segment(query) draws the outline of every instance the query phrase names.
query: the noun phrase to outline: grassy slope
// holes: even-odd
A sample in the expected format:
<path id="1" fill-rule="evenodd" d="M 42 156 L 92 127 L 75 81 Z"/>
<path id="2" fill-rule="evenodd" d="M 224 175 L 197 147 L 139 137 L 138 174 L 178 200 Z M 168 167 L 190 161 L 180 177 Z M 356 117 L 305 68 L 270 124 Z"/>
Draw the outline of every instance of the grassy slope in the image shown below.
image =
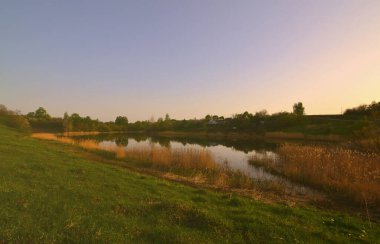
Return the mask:
<path id="1" fill-rule="evenodd" d="M 303 242 L 355 242 L 362 241 L 375 242 L 380 239 L 380 226 L 373 223 L 371 228 L 365 221 L 339 214 L 320 211 L 311 208 L 289 207 L 281 205 L 261 203 L 253 200 L 189 187 L 153 177 L 131 172 L 125 169 L 83 159 L 69 152 L 65 146 L 49 142 L 44 142 L 25 137 L 0 125 L 0 241 L 23 242 L 87 242 L 91 241 L 112 242 L 121 242 L 138 240 L 142 242 L 254 242 L 282 241 L 293 242 L 297 240 Z"/>

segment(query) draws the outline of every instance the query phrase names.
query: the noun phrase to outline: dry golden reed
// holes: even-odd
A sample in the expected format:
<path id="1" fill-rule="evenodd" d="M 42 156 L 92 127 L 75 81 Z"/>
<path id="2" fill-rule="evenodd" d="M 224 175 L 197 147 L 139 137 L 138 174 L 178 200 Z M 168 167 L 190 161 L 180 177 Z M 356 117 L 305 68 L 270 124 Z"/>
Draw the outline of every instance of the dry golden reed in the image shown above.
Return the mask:
<path id="1" fill-rule="evenodd" d="M 278 154 L 279 156 L 277 160 L 252 158 L 252 162 L 263 166 L 268 169 L 305 183 L 342 193 L 347 196 L 360 203 L 367 202 L 373 204 L 380 204 L 380 155 L 373 153 L 366 153 L 348 149 L 334 147 L 320 146 L 303 146 L 291 144 L 285 144 L 279 147 Z"/>
<path id="2" fill-rule="evenodd" d="M 148 162 L 158 166 L 173 166 L 185 169 L 216 169 L 216 164 L 211 155 L 210 152 L 204 149 L 176 149 L 160 147 L 133 148 L 127 149 L 124 147 L 113 144 L 105 145 L 101 145 L 93 140 L 81 140 L 77 141 L 67 137 L 60 137 L 50 133 L 34 133 L 31 137 L 40 139 L 57 141 L 68 144 L 74 144 L 86 149 L 95 150 L 101 150 L 113 152 L 117 158 L 128 158 Z"/>
<path id="3" fill-rule="evenodd" d="M 98 143 L 96 141 L 92 140 L 83 140 L 77 141 L 73 139 L 68 137 L 64 137 L 56 136 L 55 134 L 47 133 L 33 133 L 31 136 L 34 138 L 46 140 L 51 140 L 56 141 L 67 144 L 74 144 L 86 149 L 98 150 L 102 149 Z"/>
<path id="4" fill-rule="evenodd" d="M 57 141 L 68 144 L 73 144 L 76 142 L 70 138 L 64 137 L 59 137 L 54 134 L 50 133 L 33 133 L 31 136 L 34 138 L 46 140 L 52 140 Z"/>
<path id="5" fill-rule="evenodd" d="M 161 147 L 147 147 L 145 148 L 133 148 L 125 150 L 125 157 L 132 158 L 149 162 L 159 166 L 173 166 L 185 169 L 212 169 L 216 168 L 216 164 L 211 155 L 209 151 L 202 149 L 176 149 Z"/>

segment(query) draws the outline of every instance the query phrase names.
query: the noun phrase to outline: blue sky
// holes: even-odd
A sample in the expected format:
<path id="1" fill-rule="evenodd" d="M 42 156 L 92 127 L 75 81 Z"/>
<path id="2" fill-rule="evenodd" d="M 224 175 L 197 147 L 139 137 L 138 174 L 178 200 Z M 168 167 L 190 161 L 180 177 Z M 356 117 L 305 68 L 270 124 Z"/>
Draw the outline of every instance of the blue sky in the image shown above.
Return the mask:
<path id="1" fill-rule="evenodd" d="M 271 113 L 291 109 L 293 103 L 299 101 L 305 103 L 307 114 L 340 113 L 342 109 L 380 99 L 380 1 L 375 0 L 269 1 L 168 1 L 69 1 L 30 1 L 4 0 L 0 4 L 0 102 L 12 109 L 18 109 L 25 113 L 43 105 L 54 116 L 62 116 L 64 112 L 75 112 L 104 120 L 112 120 L 118 115 L 127 115 L 131 121 L 162 117 L 167 113 L 176 119 L 202 117 L 207 114 L 230 115 L 247 110 L 251 112 L 266 109 Z"/>

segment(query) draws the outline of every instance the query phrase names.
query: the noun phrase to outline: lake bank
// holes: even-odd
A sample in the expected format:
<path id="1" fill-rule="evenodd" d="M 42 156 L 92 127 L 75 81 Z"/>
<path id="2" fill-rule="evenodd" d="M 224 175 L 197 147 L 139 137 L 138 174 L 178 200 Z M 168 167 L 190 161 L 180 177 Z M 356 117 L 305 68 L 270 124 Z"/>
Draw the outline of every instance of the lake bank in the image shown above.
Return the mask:
<path id="1" fill-rule="evenodd" d="M 345 137 L 338 135 L 333 134 L 323 135 L 311 135 L 300 133 L 284 132 L 280 131 L 276 132 L 268 132 L 263 134 L 259 134 L 248 132 L 218 132 L 196 131 L 139 131 L 127 130 L 125 131 L 111 131 L 107 132 L 95 131 L 81 131 L 61 132 L 57 131 L 56 133 L 66 136 L 96 135 L 99 134 L 140 134 L 153 135 L 165 137 L 182 137 L 198 139 L 204 138 L 219 139 L 227 139 L 234 140 L 238 139 L 247 140 L 294 140 L 317 141 L 336 142 L 340 142 L 346 139 Z M 44 133 L 44 131 L 33 131 L 36 133 Z"/>
<path id="2" fill-rule="evenodd" d="M 344 140 L 343 136 L 335 135 L 308 135 L 300 133 L 280 132 L 269 132 L 261 134 L 238 132 L 188 132 L 166 131 L 161 132 L 152 132 L 148 134 L 170 137 L 179 137 L 200 138 L 204 137 L 208 138 L 223 139 L 229 139 L 256 140 L 258 139 L 263 140 L 267 139 L 276 140 L 302 140 L 319 141 L 338 142 Z M 140 131 L 135 133 L 141 133 Z"/>

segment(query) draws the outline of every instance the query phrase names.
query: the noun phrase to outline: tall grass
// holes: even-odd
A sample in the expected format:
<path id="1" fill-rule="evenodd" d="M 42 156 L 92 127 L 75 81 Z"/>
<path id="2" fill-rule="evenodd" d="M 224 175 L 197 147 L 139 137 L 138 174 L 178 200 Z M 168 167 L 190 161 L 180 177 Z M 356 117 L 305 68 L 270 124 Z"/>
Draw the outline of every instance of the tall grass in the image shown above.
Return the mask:
<path id="1" fill-rule="evenodd" d="M 278 150 L 278 156 L 276 159 L 270 158 L 251 158 L 250 162 L 257 165 L 260 165 L 273 172 L 283 175 L 300 182 L 314 186 L 346 196 L 358 203 L 370 204 L 372 206 L 379 206 L 380 202 L 380 155 L 373 153 L 365 153 L 349 149 L 321 146 L 303 146 L 292 144 L 283 144 Z"/>
<path id="2" fill-rule="evenodd" d="M 184 169 L 202 169 L 207 170 L 216 169 L 217 165 L 214 160 L 209 151 L 202 149 L 175 149 L 163 147 L 153 147 L 149 148 L 132 148 L 125 151 L 125 157 L 138 159 L 152 162 L 154 164 L 160 166 L 173 166 L 178 167 Z"/>
<path id="3" fill-rule="evenodd" d="M 75 141 L 73 139 L 66 137 L 59 137 L 54 134 L 50 133 L 33 133 L 31 136 L 31 137 L 39 139 L 48 140 L 52 140 L 57 141 L 68 144 L 75 144 Z"/>

